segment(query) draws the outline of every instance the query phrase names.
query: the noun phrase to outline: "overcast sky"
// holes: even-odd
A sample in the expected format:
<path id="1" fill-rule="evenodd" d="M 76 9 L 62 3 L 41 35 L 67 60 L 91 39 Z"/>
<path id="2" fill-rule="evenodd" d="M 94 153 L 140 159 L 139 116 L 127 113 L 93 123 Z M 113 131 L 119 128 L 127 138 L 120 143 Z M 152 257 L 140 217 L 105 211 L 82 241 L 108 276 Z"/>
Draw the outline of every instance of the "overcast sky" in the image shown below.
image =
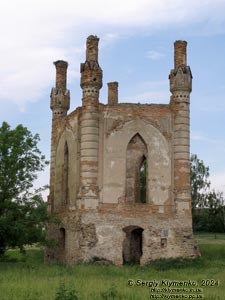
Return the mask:
<path id="1" fill-rule="evenodd" d="M 100 101 L 105 104 L 107 100 L 107 82 L 114 81 L 119 81 L 119 102 L 162 103 L 169 103 L 170 94 L 169 90 L 168 77 L 170 71 L 173 67 L 173 41 L 178 40 L 186 40 L 188 44 L 188 62 L 193 72 L 193 91 L 191 95 L 191 152 L 197 154 L 210 168 L 212 186 L 225 192 L 225 34 L 225 0 L 105 0 L 65 0 L 61 1 L 41 0 L 1 1 L 0 24 L 1 47 L 0 76 L 0 121 L 6 121 L 13 127 L 20 123 L 26 126 L 34 133 L 39 133 L 41 138 L 40 148 L 49 160 L 50 153 L 51 112 L 49 107 L 50 99 L 50 92 L 55 83 L 55 68 L 52 62 L 61 59 L 68 61 L 68 87 L 71 92 L 71 111 L 81 104 L 81 91 L 79 83 L 80 75 L 80 63 L 85 61 L 85 45 L 87 36 L 91 34 L 96 35 L 100 38 L 99 49 L 99 62 L 103 70 L 103 87 L 100 93 Z M 49 184 L 49 173 L 47 169 L 39 178 L 37 185 Z"/>

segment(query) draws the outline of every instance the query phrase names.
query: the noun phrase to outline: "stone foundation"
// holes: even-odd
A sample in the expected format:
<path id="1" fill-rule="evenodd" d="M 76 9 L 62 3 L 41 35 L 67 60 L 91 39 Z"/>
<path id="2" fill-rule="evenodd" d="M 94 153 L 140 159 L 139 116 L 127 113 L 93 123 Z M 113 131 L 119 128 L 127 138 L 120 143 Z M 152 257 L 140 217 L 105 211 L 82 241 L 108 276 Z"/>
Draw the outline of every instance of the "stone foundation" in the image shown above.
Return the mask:
<path id="1" fill-rule="evenodd" d="M 121 215 L 119 207 L 113 211 L 92 212 L 69 212 L 61 216 L 63 223 L 58 227 L 52 228 L 51 237 L 55 236 L 58 241 L 58 246 L 53 249 L 46 251 L 46 261 L 51 262 L 58 262 L 72 264 L 83 262 L 91 262 L 95 260 L 101 260 L 110 262 L 116 265 L 121 265 L 125 263 L 134 263 L 147 264 L 157 259 L 164 258 L 188 257 L 192 258 L 196 257 L 196 246 L 193 239 L 191 223 L 185 220 L 189 217 L 184 215 L 182 218 L 157 214 L 153 215 L 144 214 L 136 209 L 131 213 Z M 60 237 L 62 231 L 65 231 L 65 238 Z"/>

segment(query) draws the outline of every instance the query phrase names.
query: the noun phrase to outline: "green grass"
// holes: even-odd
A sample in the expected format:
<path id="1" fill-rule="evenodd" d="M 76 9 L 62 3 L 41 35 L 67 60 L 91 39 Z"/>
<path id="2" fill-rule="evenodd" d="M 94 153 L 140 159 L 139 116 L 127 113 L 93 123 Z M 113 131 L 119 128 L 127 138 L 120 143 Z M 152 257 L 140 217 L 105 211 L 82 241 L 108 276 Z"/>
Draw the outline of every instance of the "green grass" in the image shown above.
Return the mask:
<path id="1" fill-rule="evenodd" d="M 202 255 L 199 259 L 193 260 L 160 260 L 149 266 L 128 266 L 118 267 L 114 266 L 84 265 L 78 265 L 73 267 L 58 265 L 47 265 L 43 263 L 43 250 L 36 248 L 29 248 L 25 255 L 21 254 L 16 250 L 11 250 L 7 252 L 7 260 L 0 262 L 0 300 L 55 300 L 56 292 L 64 282 L 67 290 L 74 289 L 78 292 L 79 299 L 86 300 L 102 300 L 103 295 L 109 295 L 109 289 L 114 286 L 121 299 L 128 300 L 141 300 L 150 299 L 150 288 L 137 286 L 129 287 L 127 283 L 130 278 L 135 282 L 139 279 L 143 281 L 160 280 L 164 279 L 173 280 L 196 280 L 200 286 L 202 279 L 213 279 L 221 281 L 219 286 L 204 288 L 204 299 L 213 300 L 224 300 L 225 280 L 225 235 L 218 234 L 215 239 L 214 235 L 208 234 L 198 234 L 196 236 Z M 114 299 L 112 297 L 103 299 Z"/>
<path id="2" fill-rule="evenodd" d="M 195 235 L 195 240 L 196 240 L 198 244 L 218 244 L 225 245 L 225 234 L 221 233 L 199 233 Z"/>

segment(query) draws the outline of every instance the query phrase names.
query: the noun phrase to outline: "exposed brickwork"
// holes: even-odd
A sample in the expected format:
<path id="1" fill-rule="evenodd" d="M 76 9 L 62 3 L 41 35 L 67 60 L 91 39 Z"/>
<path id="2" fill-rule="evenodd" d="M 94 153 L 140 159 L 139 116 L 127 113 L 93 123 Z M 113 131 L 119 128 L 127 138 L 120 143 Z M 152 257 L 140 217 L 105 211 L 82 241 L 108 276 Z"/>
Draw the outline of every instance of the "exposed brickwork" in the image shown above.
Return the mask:
<path id="1" fill-rule="evenodd" d="M 187 60 L 186 57 L 186 52 L 187 42 L 185 41 L 179 41 L 181 40 L 174 42 L 174 63 L 175 69 L 182 65 L 186 65 Z"/>
<path id="2" fill-rule="evenodd" d="M 67 82 L 67 71 L 68 63 L 64 61 L 56 61 L 54 63 L 56 67 L 56 88 L 58 89 L 62 89 L 64 91 L 66 90 Z"/>
<path id="3" fill-rule="evenodd" d="M 114 105 L 118 104 L 118 82 L 111 82 L 107 84 L 108 86 L 108 104 L 110 105 Z"/>
<path id="4" fill-rule="evenodd" d="M 89 36 L 87 40 L 86 55 L 86 59 L 85 63 L 81 64 L 81 87 L 83 91 L 81 125 L 81 137 L 80 158 L 81 158 L 80 165 L 80 188 L 78 197 L 79 199 L 78 205 L 80 208 L 85 207 L 85 203 L 89 205 L 92 201 L 94 207 L 98 206 L 99 191 L 98 184 L 98 159 L 99 137 L 99 101 L 98 103 L 99 91 L 102 86 L 102 71 L 98 63 L 98 45 L 99 39 L 95 36 Z M 90 163 L 92 166 L 90 169 Z"/>
<path id="5" fill-rule="evenodd" d="M 67 71 L 68 63 L 64 61 L 55 61 L 56 71 L 56 87 L 52 89 L 50 97 L 51 97 L 50 107 L 52 111 L 52 120 L 51 143 L 51 149 L 50 172 L 50 194 L 48 200 L 48 207 L 49 211 L 54 211 L 54 202 L 55 180 L 55 174 L 56 152 L 57 140 L 60 132 L 65 123 L 65 118 L 69 109 L 70 105 L 70 93 L 66 86 L 67 78 Z"/>
<path id="6" fill-rule="evenodd" d="M 131 104 L 118 102 L 118 82 L 108 83 L 108 105 L 99 104 L 99 91 L 102 86 L 102 71 L 98 62 L 98 45 L 99 39 L 95 36 L 89 36 L 87 40 L 86 60 L 81 66 L 81 87 L 83 91 L 82 105 L 67 116 L 69 105 L 69 92 L 66 88 L 66 75 L 67 63 L 62 61 L 56 62 L 56 86 L 51 93 L 51 108 L 53 112 L 52 129 L 50 187 L 49 207 L 61 220 L 60 225 L 52 225 L 47 228 L 48 239 L 53 238 L 59 243 L 54 249 L 46 249 L 46 260 L 50 262 L 60 262 L 70 264 L 95 260 L 103 260 L 119 265 L 128 262 L 144 264 L 159 258 L 184 257 L 194 258 L 199 254 L 193 239 L 192 228 L 189 157 L 190 135 L 189 131 L 190 123 L 189 110 L 190 94 L 192 87 L 192 76 L 190 68 L 186 63 L 186 41 L 177 41 L 174 45 L 174 66 L 169 75 L 171 96 L 170 104 Z M 140 170 L 144 160 L 146 163 L 146 203 L 140 203 Z"/>

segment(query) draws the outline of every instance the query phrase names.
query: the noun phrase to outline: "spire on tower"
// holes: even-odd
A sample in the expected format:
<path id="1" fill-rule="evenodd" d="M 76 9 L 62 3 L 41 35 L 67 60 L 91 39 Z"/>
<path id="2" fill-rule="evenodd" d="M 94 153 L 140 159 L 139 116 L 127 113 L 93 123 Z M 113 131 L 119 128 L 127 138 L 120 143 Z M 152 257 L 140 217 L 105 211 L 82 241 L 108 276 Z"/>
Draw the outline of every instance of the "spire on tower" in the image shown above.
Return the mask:
<path id="1" fill-rule="evenodd" d="M 52 89 L 51 94 L 51 101 L 50 108 L 52 109 L 54 117 L 61 117 L 66 116 L 70 106 L 70 93 L 68 89 L 67 91 L 67 70 L 68 64 L 67 62 L 62 60 L 57 60 L 59 61 L 54 62 L 56 69 L 56 86 Z"/>

